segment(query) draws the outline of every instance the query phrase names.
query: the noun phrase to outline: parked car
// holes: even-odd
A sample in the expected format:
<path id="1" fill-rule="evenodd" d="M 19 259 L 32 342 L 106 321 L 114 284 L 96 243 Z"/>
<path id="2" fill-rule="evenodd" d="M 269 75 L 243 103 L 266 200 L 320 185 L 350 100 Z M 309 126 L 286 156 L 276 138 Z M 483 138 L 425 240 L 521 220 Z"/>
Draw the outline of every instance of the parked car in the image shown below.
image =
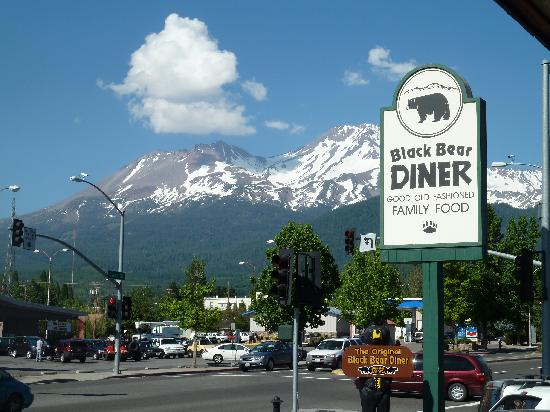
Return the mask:
<path id="1" fill-rule="evenodd" d="M 479 406 L 478 412 L 489 412 L 495 410 L 495 405 L 502 399 L 512 395 L 523 394 L 530 396 L 535 396 L 541 399 L 550 397 L 550 380 L 532 379 L 503 379 L 499 380 L 489 381 L 486 385 Z M 503 408 L 506 404 L 501 404 Z M 509 400 L 514 398 L 508 398 Z M 537 409 L 535 406 L 533 409 Z M 537 407 L 539 406 L 537 402 Z"/>
<path id="2" fill-rule="evenodd" d="M 15 339 L 15 337 L 0 337 L 0 355 L 7 355 L 9 354 L 8 350 L 9 348 L 12 344 Z"/>
<path id="3" fill-rule="evenodd" d="M 242 355 L 248 353 L 249 349 L 245 346 L 241 344 L 231 343 L 225 343 L 216 346 L 212 348 L 204 350 L 201 356 L 204 360 L 208 361 L 212 361 L 217 364 L 220 364 L 225 361 L 232 361 L 230 360 L 238 361 Z"/>
<path id="4" fill-rule="evenodd" d="M 115 342 L 114 340 L 110 340 L 107 344 L 103 352 L 103 359 L 106 360 L 114 360 L 115 356 Z M 127 357 L 127 349 L 126 344 L 125 342 L 121 340 L 120 343 L 120 360 L 122 361 L 126 361 Z"/>
<path id="5" fill-rule="evenodd" d="M 33 403 L 34 397 L 29 386 L 21 382 L 14 378 L 7 372 L 3 369 L 0 369 L 0 410 L 4 410 L 12 412 L 19 412 L 24 408 L 28 408 Z"/>
<path id="6" fill-rule="evenodd" d="M 56 345 L 54 351 L 54 357 L 59 359 L 62 363 L 69 362 L 74 359 L 78 359 L 82 363 L 84 363 L 86 359 L 87 346 L 84 340 L 78 339 L 65 339 L 59 341 Z"/>
<path id="7" fill-rule="evenodd" d="M 444 379 L 444 387 L 449 399 L 456 402 L 462 402 L 473 396 L 481 396 L 486 383 L 492 379 L 492 371 L 482 357 L 463 353 L 444 353 L 443 357 Z M 423 381 L 423 353 L 415 353 L 413 363 L 413 376 L 410 378 L 394 378 L 391 384 L 392 391 L 415 393 L 422 393 L 424 388 Z"/>
<path id="8" fill-rule="evenodd" d="M 103 340 L 96 342 L 93 346 L 93 350 L 91 351 L 87 351 L 92 353 L 92 358 L 95 360 L 104 359 L 105 355 L 106 347 L 108 346 L 109 342 L 108 340 Z"/>
<path id="9" fill-rule="evenodd" d="M 174 358 L 179 357 L 181 358 L 185 356 L 186 350 L 184 346 L 178 342 L 175 338 L 154 338 L 153 343 L 163 352 L 159 356 L 159 358 L 165 357 L 168 358 L 172 357 Z"/>
<path id="10" fill-rule="evenodd" d="M 87 357 L 94 357 L 95 353 L 96 355 L 98 351 L 98 349 L 103 349 L 106 345 L 106 341 L 103 339 L 84 339 L 85 344 L 86 342 L 87 352 Z"/>
<path id="11" fill-rule="evenodd" d="M 157 346 L 155 346 L 151 340 L 143 339 L 139 341 L 139 344 L 142 355 L 142 359 L 159 358 L 163 357 L 164 354 L 162 350 Z"/>
<path id="12" fill-rule="evenodd" d="M 9 355 L 13 357 L 21 356 L 25 356 L 30 359 L 36 355 L 36 344 L 40 337 L 36 336 L 17 336 L 9 346 L 7 350 Z"/>
<path id="13" fill-rule="evenodd" d="M 332 338 L 323 340 L 316 348 L 308 353 L 306 359 L 306 363 L 309 371 L 313 371 L 319 367 L 329 367 L 334 370 L 342 368 L 342 356 L 345 349 L 351 346 L 359 344 L 357 340 L 345 338 Z"/>
<path id="14" fill-rule="evenodd" d="M 242 371 L 245 372 L 252 368 L 264 368 L 268 371 L 271 371 L 276 366 L 284 365 L 292 368 L 292 347 L 281 341 L 267 341 L 259 344 L 251 349 L 248 354 L 241 355 L 239 362 L 239 366 Z"/>
<path id="15" fill-rule="evenodd" d="M 214 348 L 216 344 L 212 342 L 209 338 L 205 337 L 201 337 L 203 338 L 198 338 L 189 346 L 185 349 L 185 352 L 189 358 L 193 356 L 194 346 L 196 346 L 196 351 L 198 356 L 201 356 L 204 351 Z"/>

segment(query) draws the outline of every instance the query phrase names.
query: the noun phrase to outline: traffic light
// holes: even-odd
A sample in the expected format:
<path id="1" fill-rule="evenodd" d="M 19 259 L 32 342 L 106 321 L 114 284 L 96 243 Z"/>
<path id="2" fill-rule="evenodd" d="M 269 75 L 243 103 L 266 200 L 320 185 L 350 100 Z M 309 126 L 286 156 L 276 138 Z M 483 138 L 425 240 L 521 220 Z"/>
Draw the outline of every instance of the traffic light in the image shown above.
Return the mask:
<path id="1" fill-rule="evenodd" d="M 270 291 L 270 296 L 274 297 L 279 303 L 284 305 L 291 304 L 292 284 L 292 272 L 291 268 L 293 251 L 288 249 L 282 249 L 279 254 L 273 255 L 272 260 L 273 268 L 270 274 L 273 282 Z"/>
<path id="2" fill-rule="evenodd" d="M 523 249 L 520 255 L 515 258 L 515 274 L 519 284 L 518 294 L 521 300 L 525 302 L 532 302 L 534 297 L 533 259 L 532 252 L 527 249 Z"/>
<path id="3" fill-rule="evenodd" d="M 131 297 L 125 296 L 122 299 L 122 319 L 125 320 L 130 320 L 131 318 L 131 308 L 132 302 Z"/>
<path id="4" fill-rule="evenodd" d="M 354 246 L 355 233 L 353 229 L 349 229 L 345 231 L 345 253 L 348 255 L 353 255 L 355 244 Z"/>
<path id="5" fill-rule="evenodd" d="M 320 252 L 311 252 L 307 253 L 297 253 L 297 271 L 296 280 L 295 301 L 297 306 L 306 305 L 315 309 L 322 308 L 323 304 L 322 290 L 321 285 L 320 256 Z"/>
<path id="6" fill-rule="evenodd" d="M 106 300 L 106 308 L 105 313 L 107 318 L 114 319 L 116 319 L 117 315 L 117 304 L 116 297 L 114 296 L 109 296 Z"/>
<path id="7" fill-rule="evenodd" d="M 23 239 L 24 225 L 23 221 L 19 219 L 13 219 L 11 231 L 12 231 L 11 242 L 12 246 L 20 247 L 23 242 Z"/>

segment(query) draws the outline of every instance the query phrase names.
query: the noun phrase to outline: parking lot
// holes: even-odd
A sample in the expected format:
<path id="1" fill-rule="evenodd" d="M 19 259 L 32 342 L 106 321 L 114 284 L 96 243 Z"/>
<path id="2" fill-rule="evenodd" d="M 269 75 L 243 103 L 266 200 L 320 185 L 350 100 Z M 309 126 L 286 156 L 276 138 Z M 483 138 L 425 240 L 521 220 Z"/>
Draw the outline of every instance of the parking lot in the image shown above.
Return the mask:
<path id="1" fill-rule="evenodd" d="M 52 373 L 69 373 L 78 371 L 78 373 L 97 372 L 111 371 L 114 365 L 114 361 L 96 360 L 87 357 L 85 363 L 81 363 L 77 360 L 65 363 L 56 360 L 52 361 L 44 360 L 38 363 L 33 359 L 27 359 L 23 357 L 0 356 L 0 367 L 5 368 L 14 376 L 38 375 Z M 159 359 L 155 358 L 138 361 L 128 360 L 120 363 L 120 370 L 138 370 L 147 368 L 151 369 L 158 368 L 177 368 L 175 367 L 189 368 L 193 367 L 193 358 L 186 358 L 166 359 Z M 198 367 L 206 367 L 210 365 L 201 358 L 197 357 L 196 363 Z M 224 362 L 221 366 L 231 367 L 231 362 Z"/>

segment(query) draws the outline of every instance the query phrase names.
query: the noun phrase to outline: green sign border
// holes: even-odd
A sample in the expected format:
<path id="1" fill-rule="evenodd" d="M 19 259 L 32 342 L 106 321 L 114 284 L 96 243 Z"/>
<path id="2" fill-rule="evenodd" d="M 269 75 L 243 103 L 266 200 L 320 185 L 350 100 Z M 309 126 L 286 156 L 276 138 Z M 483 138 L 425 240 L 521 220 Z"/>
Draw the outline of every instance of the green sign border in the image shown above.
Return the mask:
<path id="1" fill-rule="evenodd" d="M 487 159 L 486 132 L 486 108 L 485 101 L 480 98 L 474 98 L 467 82 L 458 74 L 445 66 L 431 64 L 417 67 L 405 75 L 395 90 L 391 107 L 384 107 L 380 109 L 381 126 L 380 137 L 380 226 L 381 233 L 380 240 L 380 257 L 382 262 L 395 263 L 470 260 L 480 260 L 485 258 L 487 253 L 487 230 L 486 226 L 487 214 Z M 414 244 L 394 246 L 384 244 L 384 126 L 384 112 L 397 110 L 397 97 L 405 82 L 414 74 L 428 68 L 436 68 L 444 71 L 452 75 L 460 86 L 463 98 L 463 103 L 475 103 L 477 115 L 477 147 L 479 155 L 478 182 L 478 203 L 479 217 L 478 242 L 466 242 L 446 244 Z"/>

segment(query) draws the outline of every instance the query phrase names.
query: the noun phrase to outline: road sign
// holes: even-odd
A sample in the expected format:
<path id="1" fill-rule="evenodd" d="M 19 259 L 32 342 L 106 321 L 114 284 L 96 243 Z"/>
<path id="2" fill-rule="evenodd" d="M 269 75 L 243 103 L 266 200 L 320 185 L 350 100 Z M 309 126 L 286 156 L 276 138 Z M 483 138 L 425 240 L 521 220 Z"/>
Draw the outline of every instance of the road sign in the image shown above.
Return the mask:
<path id="1" fill-rule="evenodd" d="M 125 278 L 125 273 L 123 272 L 121 272 L 109 270 L 107 274 L 107 278 L 110 279 L 124 280 Z"/>
<path id="2" fill-rule="evenodd" d="M 35 249 L 36 233 L 36 229 L 27 227 L 23 227 L 23 248 L 27 250 L 31 250 L 34 251 Z"/>
<path id="3" fill-rule="evenodd" d="M 406 346 L 382 345 L 356 345 L 347 348 L 344 352 L 342 359 L 342 367 L 344 374 L 350 377 L 373 377 L 396 378 L 410 378 L 413 374 L 413 354 Z"/>
<path id="4" fill-rule="evenodd" d="M 361 234 L 360 237 L 361 241 L 360 242 L 359 251 L 361 252 L 374 251 L 376 250 L 375 240 L 376 242 L 376 234 L 374 233 L 368 233 L 366 234 Z"/>

